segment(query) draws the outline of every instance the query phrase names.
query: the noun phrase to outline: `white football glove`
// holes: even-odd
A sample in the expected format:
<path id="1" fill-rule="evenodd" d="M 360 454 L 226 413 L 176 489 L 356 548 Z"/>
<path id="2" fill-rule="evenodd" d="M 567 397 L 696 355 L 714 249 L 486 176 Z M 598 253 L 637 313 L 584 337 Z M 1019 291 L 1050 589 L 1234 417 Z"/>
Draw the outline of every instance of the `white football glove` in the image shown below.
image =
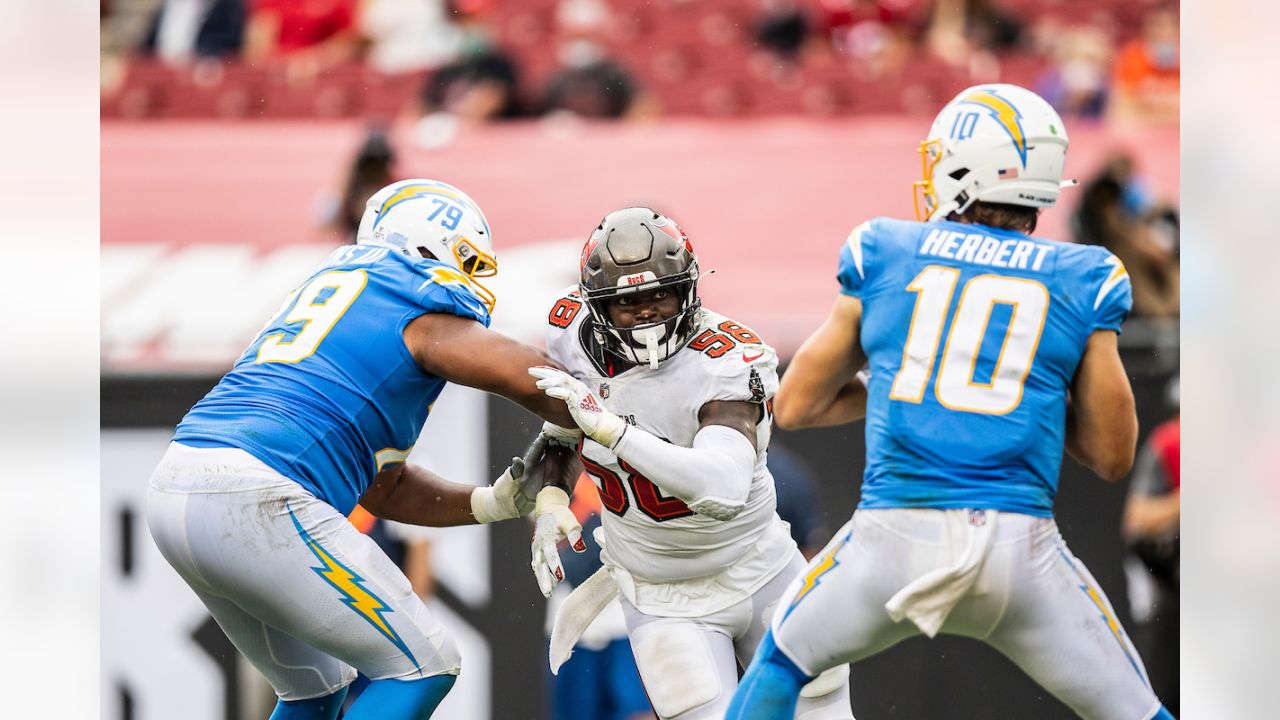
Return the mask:
<path id="1" fill-rule="evenodd" d="M 478 523 L 489 523 L 529 515 L 535 508 L 536 489 L 533 485 L 533 470 L 542 459 L 547 443 L 547 436 L 540 432 L 525 452 L 524 456 L 512 458 L 511 464 L 497 479 L 492 486 L 475 488 L 470 497 L 471 510 Z"/>
<path id="2" fill-rule="evenodd" d="M 614 448 L 626 429 L 626 423 L 617 415 L 605 409 L 599 400 L 585 384 L 562 371 L 550 367 L 536 366 L 528 370 L 529 374 L 538 379 L 537 386 L 549 396 L 564 401 L 575 422 L 584 434 L 610 449 Z"/>
<path id="3" fill-rule="evenodd" d="M 564 572 L 558 555 L 558 542 L 566 538 L 575 552 L 584 552 L 586 548 L 582 535 L 580 523 L 569 507 L 569 496 L 561 488 L 547 485 L 538 494 L 536 500 L 534 536 L 531 543 L 532 569 L 542 594 L 549 598 L 556 584 L 564 579 Z"/>
<path id="4" fill-rule="evenodd" d="M 564 428 L 548 421 L 543 424 L 541 432 L 549 446 L 561 446 L 576 449 L 583 434 L 579 427 Z"/>

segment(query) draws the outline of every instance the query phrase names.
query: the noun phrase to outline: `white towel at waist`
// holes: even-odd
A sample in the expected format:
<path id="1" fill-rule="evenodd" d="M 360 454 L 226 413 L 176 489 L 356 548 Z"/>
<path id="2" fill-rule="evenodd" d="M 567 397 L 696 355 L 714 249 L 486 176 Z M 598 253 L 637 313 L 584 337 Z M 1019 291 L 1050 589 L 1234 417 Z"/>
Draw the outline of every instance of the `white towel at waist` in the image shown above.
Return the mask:
<path id="1" fill-rule="evenodd" d="M 946 510 L 946 534 L 951 547 L 964 547 L 963 552 L 958 562 L 948 567 L 931 570 L 902 588 L 885 604 L 885 608 L 896 623 L 907 617 L 930 639 L 935 636 L 956 604 L 968 593 L 977 579 L 995 538 L 999 512 L 992 510 Z"/>

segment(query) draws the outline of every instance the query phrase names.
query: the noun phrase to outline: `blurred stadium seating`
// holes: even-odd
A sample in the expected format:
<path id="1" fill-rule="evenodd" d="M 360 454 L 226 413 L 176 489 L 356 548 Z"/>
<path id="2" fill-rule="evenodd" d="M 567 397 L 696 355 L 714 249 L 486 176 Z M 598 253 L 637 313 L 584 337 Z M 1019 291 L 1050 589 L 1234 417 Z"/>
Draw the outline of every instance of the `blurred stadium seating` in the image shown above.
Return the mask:
<path id="1" fill-rule="evenodd" d="M 994 63 L 962 65 L 940 59 L 917 46 L 906 62 L 877 77 L 868 77 L 864 64 L 844 58 L 808 53 L 783 72 L 770 71 L 778 62 L 765 56 L 752 34 L 761 5 L 730 0 L 656 0 L 650 3 L 614 2 L 615 21 L 603 38 L 612 56 L 621 61 L 656 98 L 665 115 L 722 116 L 797 114 L 820 116 L 869 113 L 928 112 L 941 90 L 979 82 L 998 81 L 1032 86 L 1052 61 L 1044 42 L 1026 42 L 994 54 Z M 427 71 L 389 75 L 357 62 L 323 69 L 304 82 L 288 82 L 285 66 L 274 63 L 251 64 L 235 59 L 173 64 L 127 52 L 121 66 L 104 88 L 101 109 L 103 118 L 307 118 L 386 117 L 415 108 Z M 559 0 L 495 0 L 485 6 L 484 18 L 493 41 L 519 63 L 523 93 L 531 99 L 557 67 L 556 13 Z M 1138 36 L 1147 10 L 1168 4 L 1163 0 L 1001 0 L 997 5 L 1025 27 L 1051 34 L 1061 28 L 1082 25 L 1100 29 L 1117 44 Z"/>

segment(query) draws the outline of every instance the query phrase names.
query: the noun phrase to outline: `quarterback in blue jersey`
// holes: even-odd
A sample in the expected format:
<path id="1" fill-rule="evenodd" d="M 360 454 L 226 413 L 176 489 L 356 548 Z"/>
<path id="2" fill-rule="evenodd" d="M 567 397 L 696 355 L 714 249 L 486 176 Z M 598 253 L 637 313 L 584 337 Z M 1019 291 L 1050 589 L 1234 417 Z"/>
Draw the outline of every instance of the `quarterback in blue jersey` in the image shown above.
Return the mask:
<path id="1" fill-rule="evenodd" d="M 783 597 L 726 719 L 789 719 L 802 686 L 826 669 L 873 655 L 914 634 L 952 633 L 977 638 L 995 647 L 1068 706 L 1089 720 L 1144 720 L 1173 718 L 1152 692 L 1143 665 L 1098 584 L 1064 544 L 1051 515 L 1063 451 L 1112 482 L 1126 475 L 1133 461 L 1137 432 L 1133 395 L 1117 349 L 1117 335 L 1132 303 L 1129 281 L 1122 263 L 1105 249 L 1031 238 L 1040 210 L 1057 202 L 1068 142 L 1061 119 L 1042 98 L 1012 85 L 981 85 L 965 90 L 943 108 L 922 145 L 923 179 L 917 183 L 917 223 L 877 218 L 855 228 L 840 249 L 837 301 L 827 320 L 803 345 L 781 383 L 775 404 L 777 423 L 791 429 L 866 420 L 867 460 L 859 509 Z"/>
<path id="2" fill-rule="evenodd" d="M 489 226 L 479 207 L 459 189 L 434 180 L 412 179 L 390 185 L 370 198 L 354 245 L 340 248 L 289 296 L 226 376 L 183 419 L 163 460 L 152 475 L 148 495 L 148 525 L 161 552 L 202 600 L 236 647 L 267 677 L 280 698 L 271 720 L 334 720 L 358 669 L 373 681 L 345 715 L 349 719 L 419 720 L 430 715 L 456 680 L 461 661 L 453 641 L 414 593 L 400 569 L 344 518 L 358 502 L 376 516 L 407 523 L 438 526 L 493 522 L 539 512 L 553 518 L 578 549 L 586 549 L 561 488 L 532 488 L 520 458 L 490 487 L 454 484 L 406 461 L 432 405 L 448 381 L 506 396 L 549 421 L 573 425 L 563 403 L 543 395 L 526 371 L 551 362 L 543 353 L 487 329 L 495 298 L 477 279 L 497 272 Z M 535 443 L 527 460 L 538 460 L 545 442 Z"/>

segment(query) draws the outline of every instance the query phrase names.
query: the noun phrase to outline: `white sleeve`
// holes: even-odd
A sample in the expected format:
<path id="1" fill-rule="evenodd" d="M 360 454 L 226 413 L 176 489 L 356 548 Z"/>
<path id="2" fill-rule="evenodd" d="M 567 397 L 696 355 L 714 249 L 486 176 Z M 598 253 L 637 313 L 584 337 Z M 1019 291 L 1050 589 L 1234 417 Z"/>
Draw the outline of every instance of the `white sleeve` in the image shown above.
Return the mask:
<path id="1" fill-rule="evenodd" d="M 664 493 L 682 499 L 694 512 L 719 520 L 728 520 L 738 515 L 745 506 L 749 493 L 757 455 L 750 441 L 738 431 L 723 425 L 709 425 L 698 431 L 690 448 L 673 445 L 635 426 L 628 426 L 613 452 L 658 486 Z"/>

